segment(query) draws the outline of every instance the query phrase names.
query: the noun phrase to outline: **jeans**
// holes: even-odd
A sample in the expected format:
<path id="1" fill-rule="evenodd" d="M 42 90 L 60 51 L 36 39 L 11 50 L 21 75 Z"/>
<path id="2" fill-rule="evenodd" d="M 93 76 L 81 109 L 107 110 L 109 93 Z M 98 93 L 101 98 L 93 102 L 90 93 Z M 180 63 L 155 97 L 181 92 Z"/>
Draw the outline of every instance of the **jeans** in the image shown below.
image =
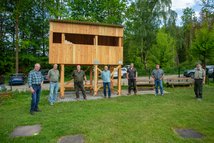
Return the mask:
<path id="1" fill-rule="evenodd" d="M 158 86 L 160 86 L 160 92 L 162 96 L 163 94 L 163 87 L 162 80 L 160 80 L 156 79 L 155 82 L 155 93 L 157 96 L 158 92 Z"/>
<path id="2" fill-rule="evenodd" d="M 128 93 L 131 94 L 131 92 L 132 86 L 135 94 L 137 93 L 136 86 L 136 79 L 128 79 Z"/>
<path id="3" fill-rule="evenodd" d="M 58 87 L 58 82 L 50 82 L 50 91 L 49 98 L 49 102 L 52 103 L 56 102 L 58 94 L 58 90 L 59 86 Z"/>
<path id="4" fill-rule="evenodd" d="M 110 82 L 103 82 L 103 91 L 105 98 L 106 96 L 106 86 L 108 86 L 108 97 L 111 97 L 111 93 Z"/>
<path id="5" fill-rule="evenodd" d="M 38 106 L 40 98 L 41 89 L 41 85 L 34 85 L 33 83 L 32 88 L 34 89 L 34 93 L 32 93 L 31 107 L 30 112 L 37 111 L 38 110 Z"/>
<path id="6" fill-rule="evenodd" d="M 202 98 L 202 94 L 203 80 L 201 79 L 195 79 L 194 86 L 194 90 L 196 98 Z"/>

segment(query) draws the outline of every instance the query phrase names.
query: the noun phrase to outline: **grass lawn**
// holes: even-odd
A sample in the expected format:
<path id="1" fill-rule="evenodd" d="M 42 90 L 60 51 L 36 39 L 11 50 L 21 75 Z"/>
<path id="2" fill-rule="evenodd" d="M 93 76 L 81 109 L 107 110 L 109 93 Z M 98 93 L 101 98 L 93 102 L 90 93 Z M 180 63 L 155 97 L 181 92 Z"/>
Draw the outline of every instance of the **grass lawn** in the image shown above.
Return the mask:
<path id="1" fill-rule="evenodd" d="M 13 97 L 0 102 L 0 143 L 7 143 L 15 142 L 20 143 L 56 143 L 61 136 L 80 134 L 84 135 L 86 143 L 167 143 L 214 143 L 214 86 L 204 86 L 204 99 L 201 101 L 197 101 L 194 97 L 193 88 L 171 88 L 165 89 L 170 93 L 165 95 L 164 97 L 150 95 L 128 96 L 122 96 L 117 98 L 96 100 L 61 103 L 58 103 L 53 106 L 49 106 L 47 99 L 48 91 L 43 91 L 40 102 L 41 113 L 37 113 L 33 116 L 29 114 L 29 110 L 31 97 L 29 93 L 14 93 Z M 41 124 L 42 128 L 41 132 L 37 136 L 11 138 L 10 134 L 16 126 L 30 125 L 34 124 Z M 189 128 L 200 132 L 205 136 L 201 139 L 184 139 L 180 137 L 174 132 L 173 128 Z"/>

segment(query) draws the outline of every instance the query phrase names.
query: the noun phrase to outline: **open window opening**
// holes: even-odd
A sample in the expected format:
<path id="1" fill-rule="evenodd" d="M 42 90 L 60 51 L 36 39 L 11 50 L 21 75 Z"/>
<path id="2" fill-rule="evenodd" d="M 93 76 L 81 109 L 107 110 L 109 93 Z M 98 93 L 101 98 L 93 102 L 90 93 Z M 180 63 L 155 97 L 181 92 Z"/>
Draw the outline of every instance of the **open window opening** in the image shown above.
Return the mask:
<path id="1" fill-rule="evenodd" d="M 109 46 L 119 46 L 119 37 L 115 37 L 105 36 L 98 36 L 98 45 Z"/>
<path id="2" fill-rule="evenodd" d="M 93 45 L 94 43 L 94 35 L 90 35 L 76 34 L 65 34 L 65 43 L 81 44 L 89 45 Z"/>
<path id="3" fill-rule="evenodd" d="M 53 43 L 62 43 L 62 34 L 60 33 L 53 33 Z"/>

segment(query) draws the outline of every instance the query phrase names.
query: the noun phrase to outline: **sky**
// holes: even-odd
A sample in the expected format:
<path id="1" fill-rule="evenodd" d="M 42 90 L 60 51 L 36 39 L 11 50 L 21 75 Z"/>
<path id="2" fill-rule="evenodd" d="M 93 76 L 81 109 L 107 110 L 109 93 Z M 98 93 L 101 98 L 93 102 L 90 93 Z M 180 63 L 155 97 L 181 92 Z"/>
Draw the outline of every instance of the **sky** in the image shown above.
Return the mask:
<path id="1" fill-rule="evenodd" d="M 193 8 L 193 9 L 195 12 L 196 17 L 199 17 L 199 13 L 201 9 L 200 2 L 202 0 L 172 0 L 172 9 L 176 11 L 178 15 L 176 24 L 179 25 L 181 25 L 182 19 L 181 21 L 181 17 L 183 14 L 182 10 L 186 8 L 187 7 Z"/>

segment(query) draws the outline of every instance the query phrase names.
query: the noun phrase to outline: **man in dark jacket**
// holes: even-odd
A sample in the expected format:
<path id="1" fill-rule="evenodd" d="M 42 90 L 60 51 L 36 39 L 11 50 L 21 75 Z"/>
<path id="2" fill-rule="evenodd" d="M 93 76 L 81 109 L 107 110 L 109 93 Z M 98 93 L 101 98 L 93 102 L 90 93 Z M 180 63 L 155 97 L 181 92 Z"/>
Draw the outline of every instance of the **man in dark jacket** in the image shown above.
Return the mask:
<path id="1" fill-rule="evenodd" d="M 134 65 L 132 62 L 129 69 L 128 67 L 127 73 L 128 85 L 128 95 L 132 94 L 131 93 L 131 90 L 133 86 L 134 95 L 135 93 L 135 96 L 137 92 L 136 87 L 136 68 L 135 70 Z"/>

